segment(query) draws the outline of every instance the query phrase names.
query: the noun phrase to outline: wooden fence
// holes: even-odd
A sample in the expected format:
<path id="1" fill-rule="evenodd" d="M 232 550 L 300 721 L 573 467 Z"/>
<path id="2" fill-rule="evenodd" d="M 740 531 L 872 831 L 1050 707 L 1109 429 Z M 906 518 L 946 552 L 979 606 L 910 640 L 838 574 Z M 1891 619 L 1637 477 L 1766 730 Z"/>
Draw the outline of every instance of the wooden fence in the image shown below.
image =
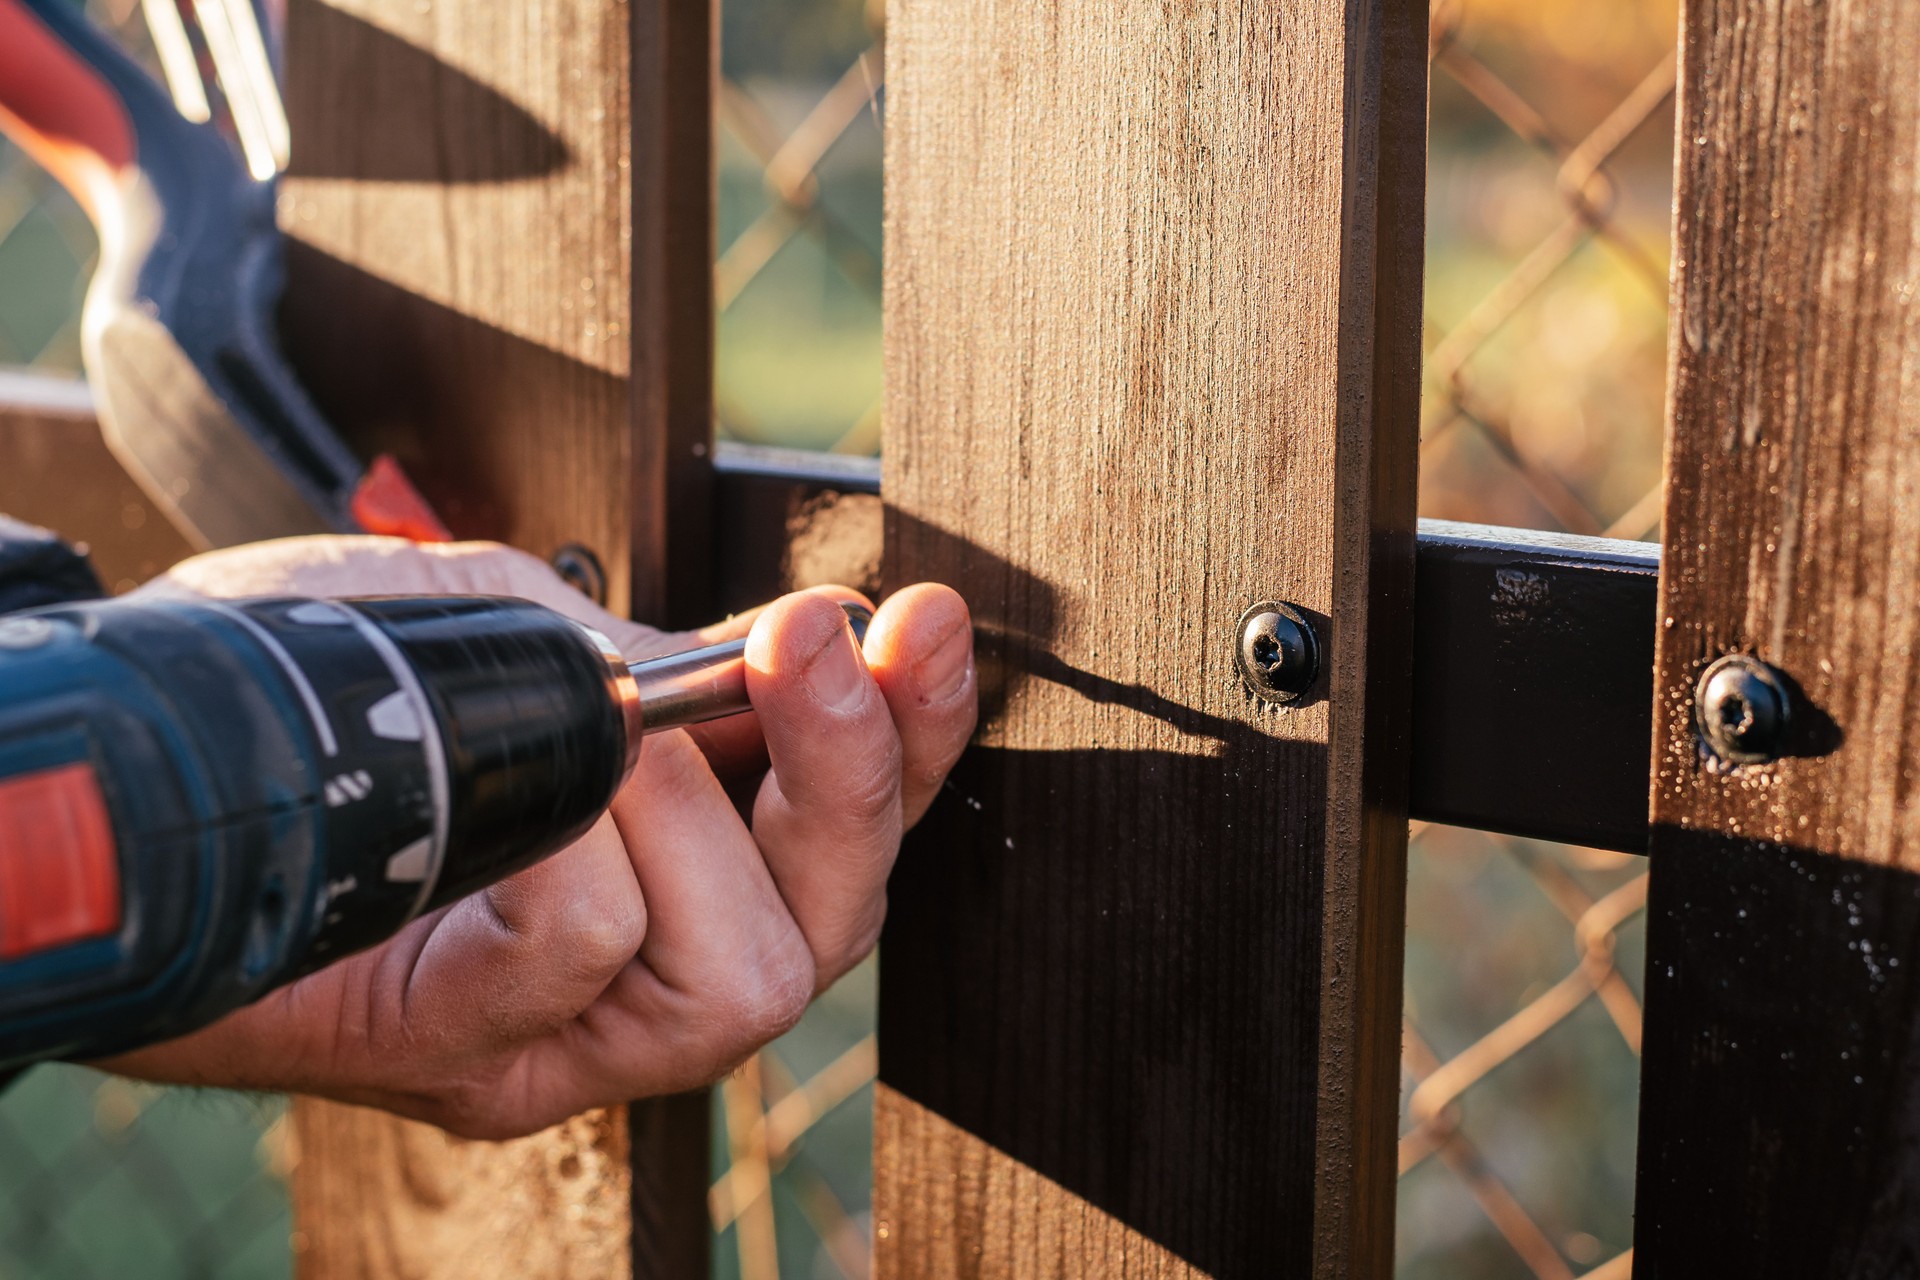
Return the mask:
<path id="1" fill-rule="evenodd" d="M 462 534 L 592 547 L 609 570 L 615 607 L 680 622 L 883 557 L 883 581 L 948 580 L 975 608 L 989 697 L 980 738 L 900 863 L 884 942 L 875 1163 L 875 1268 L 890 1276 L 1386 1275 L 1390 1272 L 1406 819 L 1417 816 L 1649 853 L 1653 862 L 1635 1254 L 1641 1276 L 1899 1276 L 1918 1267 L 1920 915 L 1920 660 L 1920 8 L 1894 0 L 1687 0 L 1682 24 L 1665 549 L 1415 522 L 1427 28 L 1424 0 L 1122 2 L 1053 8 L 1004 0 L 896 0 L 889 15 L 884 549 L 830 496 L 872 487 L 846 472 L 718 453 L 711 443 L 713 7 L 703 0 L 294 0 L 290 24 L 289 347 L 327 410 L 359 445 L 395 451 Z M 641 1103 L 495 1147 L 349 1107 L 300 1103 L 297 1196 L 304 1276 L 693 1275 L 705 1269 L 707 1106 L 699 1097 Z M 1241 611 L 1263 599 L 1292 602 L 1316 631 L 1322 670 L 1305 700 L 1283 711 L 1249 696 L 1233 661 Z M 56 450 L 77 471 L 91 455 L 72 405 L 8 410 L 0 450 Z M 1731 654 L 1751 660 L 1708 688 L 1707 668 Z"/>

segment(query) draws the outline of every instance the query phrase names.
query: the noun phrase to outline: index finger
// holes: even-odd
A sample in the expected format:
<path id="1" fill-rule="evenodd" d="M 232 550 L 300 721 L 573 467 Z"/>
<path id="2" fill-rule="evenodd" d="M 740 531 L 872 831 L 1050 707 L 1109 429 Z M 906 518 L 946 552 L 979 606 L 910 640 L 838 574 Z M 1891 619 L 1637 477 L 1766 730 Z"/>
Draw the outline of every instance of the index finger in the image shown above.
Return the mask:
<path id="1" fill-rule="evenodd" d="M 812 950 L 822 990 L 870 950 L 884 913 L 884 883 L 900 841 L 900 742 L 888 708 L 841 613 L 822 599 L 799 597 L 779 601 L 758 622 L 749 641 L 748 677 L 773 764 L 759 790 L 753 811 L 753 834 L 785 901 Z"/>

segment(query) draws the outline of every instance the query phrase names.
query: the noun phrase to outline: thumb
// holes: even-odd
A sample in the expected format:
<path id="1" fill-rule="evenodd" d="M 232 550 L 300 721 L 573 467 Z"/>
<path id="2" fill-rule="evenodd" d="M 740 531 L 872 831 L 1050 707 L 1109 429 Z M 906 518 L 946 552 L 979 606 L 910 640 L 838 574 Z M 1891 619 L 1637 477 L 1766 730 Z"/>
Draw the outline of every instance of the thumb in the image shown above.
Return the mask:
<path id="1" fill-rule="evenodd" d="M 688 732 L 722 781 L 733 782 L 757 777 L 769 767 L 766 747 L 757 715 L 750 710 L 742 714 L 689 727 Z M 744 639 L 767 606 L 762 605 L 701 628 L 682 632 L 652 634 L 641 653 L 626 650 L 630 659 L 667 655 L 706 645 Z M 798 594 L 814 594 L 872 609 L 872 603 L 861 593 L 845 586 L 830 585 L 810 588 Z"/>

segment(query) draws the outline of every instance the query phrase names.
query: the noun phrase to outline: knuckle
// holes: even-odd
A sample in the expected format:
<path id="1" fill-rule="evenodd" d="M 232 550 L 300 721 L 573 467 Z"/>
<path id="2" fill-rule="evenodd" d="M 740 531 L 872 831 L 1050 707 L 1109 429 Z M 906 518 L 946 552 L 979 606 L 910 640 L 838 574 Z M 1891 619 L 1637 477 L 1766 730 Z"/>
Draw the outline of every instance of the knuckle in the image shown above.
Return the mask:
<path id="1" fill-rule="evenodd" d="M 539 1077 L 528 1057 L 521 1055 L 508 1059 L 496 1059 L 435 1082 L 429 1106 L 417 1109 L 420 1116 L 457 1137 L 479 1141 L 506 1141 L 533 1134 L 587 1104 L 585 1099 L 573 1098 L 556 1107 L 554 1096 L 538 1087 Z"/>
<path id="2" fill-rule="evenodd" d="M 801 1018 L 815 991 L 815 967 L 811 954 L 797 935 L 775 952 L 739 969 L 727 996 L 728 1018 L 744 1050 L 760 1046 L 792 1028 Z"/>
<path id="3" fill-rule="evenodd" d="M 844 793 L 839 802 L 840 809 L 850 822 L 861 828 L 878 827 L 889 822 L 898 808 L 898 788 L 890 778 L 888 785 L 856 788 Z"/>
<path id="4" fill-rule="evenodd" d="M 834 805 L 847 819 L 861 827 L 879 826 L 897 817 L 903 773 L 903 753 L 897 738 L 890 736 L 886 743 L 853 771 L 847 784 L 832 798 Z"/>
<path id="5" fill-rule="evenodd" d="M 637 954 L 645 937 L 647 921 L 644 905 L 637 894 L 607 892 L 590 896 L 575 905 L 566 924 L 564 946 L 574 966 L 583 976 L 596 977 L 618 971 Z"/>
<path id="6" fill-rule="evenodd" d="M 456 561 L 467 567 L 484 570 L 490 565 L 512 565 L 518 562 L 535 560 L 530 554 L 495 540 L 485 539 L 472 539 L 448 544 L 421 544 L 423 554 L 437 556 L 444 560 Z"/>
<path id="7" fill-rule="evenodd" d="M 491 930 L 491 946 L 506 960 L 517 962 L 539 951 L 545 943 L 548 931 L 540 913 L 534 909 L 533 895 L 516 878 L 509 878 L 486 888 L 467 902 L 456 904 L 455 910 L 482 913 Z"/>
<path id="8" fill-rule="evenodd" d="M 543 584 L 551 573 L 544 561 L 522 550 L 492 541 L 477 540 L 450 544 L 438 544 L 421 553 L 451 580 L 451 585 L 466 593 L 523 595 Z"/>

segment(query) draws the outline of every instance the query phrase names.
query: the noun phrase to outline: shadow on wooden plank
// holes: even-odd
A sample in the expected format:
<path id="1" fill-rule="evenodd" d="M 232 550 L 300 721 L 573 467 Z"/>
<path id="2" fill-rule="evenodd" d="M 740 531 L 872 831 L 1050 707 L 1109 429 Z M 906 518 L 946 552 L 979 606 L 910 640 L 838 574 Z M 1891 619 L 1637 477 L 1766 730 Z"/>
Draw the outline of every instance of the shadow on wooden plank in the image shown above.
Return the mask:
<path id="1" fill-rule="evenodd" d="M 1286 740 L 1063 662 L 1049 648 L 1056 610 L 1054 588 L 988 552 L 892 510 L 888 535 L 945 544 L 927 562 L 965 566 L 980 644 L 983 731 L 904 848 L 893 875 L 880 969 L 882 1084 L 1184 1261 L 1213 1275 L 1305 1275 L 1312 1245 L 1325 799 L 1325 745 Z M 1124 709 L 1172 728 L 1174 750 L 1012 749 L 991 744 L 1006 701 L 1030 702 L 1039 683 Z M 931 1185 L 890 1188 L 892 1251 L 905 1267 L 950 1228 L 937 1206 L 955 1192 Z M 1293 815 L 1284 835 L 1276 815 Z"/>
<path id="2" fill-rule="evenodd" d="M 349 179 L 374 182 L 487 183 L 536 178 L 561 170 L 571 159 L 566 143 L 515 102 L 430 53 L 341 9 L 308 0 L 293 0 L 288 25 L 303 46 L 324 48 L 335 65 L 355 67 L 351 83 L 340 90 L 376 100 L 368 109 L 404 122 L 420 109 L 423 84 L 429 84 L 436 109 L 447 118 L 463 120 L 465 129 L 489 144 L 449 147 L 434 129 L 394 127 L 374 137 L 342 130 L 301 133 L 296 139 L 298 172 L 302 178 Z M 378 100 L 384 96 L 392 100 L 384 110 Z"/>
<path id="3" fill-rule="evenodd" d="M 527 475 L 562 472 L 569 459 L 564 423 L 555 420 L 555 387 L 571 386 L 573 404 L 623 405 L 628 397 L 627 380 L 443 306 L 294 240 L 287 245 L 290 288 L 304 298 L 337 300 L 332 308 L 310 302 L 285 316 L 286 350 L 297 353 L 298 373 L 325 414 L 362 456 L 392 453 L 458 537 L 498 539 L 548 554 L 564 541 L 589 535 L 572 531 L 568 522 L 585 513 L 608 527 L 623 527 L 626 512 L 581 513 L 579 496 L 602 491 L 601 449 L 578 449 L 578 491 L 530 490 Z M 607 546 L 595 546 L 611 575 L 618 572 Z M 543 455 L 544 468 L 531 465 L 533 455 Z"/>
<path id="4" fill-rule="evenodd" d="M 1799 848 L 1662 825 L 1656 828 L 1650 890 L 1634 1275 L 1651 1279 L 1734 1274 L 1777 1277 L 1909 1276 L 1920 1272 L 1920 935 L 1920 874 Z"/>

